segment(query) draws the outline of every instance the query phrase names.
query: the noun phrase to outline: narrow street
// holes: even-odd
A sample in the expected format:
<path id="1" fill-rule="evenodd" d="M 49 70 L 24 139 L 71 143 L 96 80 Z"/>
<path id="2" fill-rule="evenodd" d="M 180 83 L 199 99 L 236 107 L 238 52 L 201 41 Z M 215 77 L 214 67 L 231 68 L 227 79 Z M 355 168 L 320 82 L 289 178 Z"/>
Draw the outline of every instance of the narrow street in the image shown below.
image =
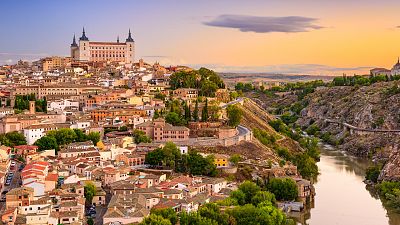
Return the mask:
<path id="1" fill-rule="evenodd" d="M 6 176 L 11 172 L 13 172 L 14 175 L 10 185 L 4 185 L 0 193 L 0 198 L 1 198 L 5 195 L 1 194 L 2 193 L 5 191 L 7 192 L 13 189 L 22 186 L 19 184 L 21 181 L 21 176 L 20 178 L 21 172 L 18 170 L 21 164 L 20 162 L 14 161 L 16 164 L 13 169 L 14 170 L 10 170 L 9 167 L 6 174 Z M 2 212 L 5 208 L 5 202 L 0 202 L 0 212 Z M 6 178 L 5 179 L 6 181 Z"/>

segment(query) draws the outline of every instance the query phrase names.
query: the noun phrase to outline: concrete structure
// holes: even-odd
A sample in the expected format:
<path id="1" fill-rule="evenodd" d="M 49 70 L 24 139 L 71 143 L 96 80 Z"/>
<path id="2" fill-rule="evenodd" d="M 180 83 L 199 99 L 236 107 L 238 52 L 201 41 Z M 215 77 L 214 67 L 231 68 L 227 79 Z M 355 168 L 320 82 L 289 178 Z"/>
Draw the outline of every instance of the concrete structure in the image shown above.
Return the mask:
<path id="1" fill-rule="evenodd" d="M 19 86 L 15 87 L 15 89 L 11 93 L 12 96 L 19 95 L 26 95 L 35 94 L 38 98 L 42 98 L 50 95 L 69 96 L 73 96 L 86 95 L 95 94 L 103 91 L 102 87 L 100 87 L 93 85 L 85 85 L 67 84 L 65 83 L 60 85 L 47 85 L 49 86 L 41 85 Z"/>
<path id="2" fill-rule="evenodd" d="M 79 101 L 75 101 L 71 99 L 59 99 L 61 100 L 49 101 L 47 103 L 47 110 L 50 111 L 60 110 L 63 111 L 66 109 L 78 110 L 79 108 Z"/>
<path id="3" fill-rule="evenodd" d="M 198 91 L 197 89 L 189 88 L 180 88 L 173 91 L 173 93 L 174 97 L 183 99 L 184 100 L 189 100 L 196 99 L 198 96 Z"/>
<path id="4" fill-rule="evenodd" d="M 30 204 L 34 199 L 34 192 L 33 188 L 27 187 L 19 187 L 21 188 L 16 188 L 9 191 L 6 195 L 6 209 L 8 209 L 21 206 L 29 206 Z"/>
<path id="5" fill-rule="evenodd" d="M 135 43 L 133 39 L 129 29 L 128 37 L 124 43 L 120 43 L 118 37 L 116 42 L 97 42 L 89 41 L 88 37 L 86 36 L 85 29 L 83 29 L 82 35 L 79 39 L 79 45 L 76 43 L 75 34 L 71 46 L 71 58 L 78 61 L 104 62 L 123 62 L 131 65 L 134 61 L 135 55 Z"/>
<path id="6" fill-rule="evenodd" d="M 173 126 L 170 124 L 166 123 L 164 119 L 159 118 L 152 121 L 150 121 L 137 125 L 136 128 L 145 132 L 147 136 L 148 136 L 157 142 L 176 141 L 181 141 L 188 140 L 189 138 L 189 134 L 190 130 L 186 127 L 182 126 Z"/>
<path id="7" fill-rule="evenodd" d="M 70 59 L 67 59 L 63 57 L 54 56 L 52 57 L 48 57 L 41 59 L 42 66 L 42 70 L 45 72 L 51 71 L 56 69 L 60 69 L 64 68 L 67 62 L 70 62 Z"/>

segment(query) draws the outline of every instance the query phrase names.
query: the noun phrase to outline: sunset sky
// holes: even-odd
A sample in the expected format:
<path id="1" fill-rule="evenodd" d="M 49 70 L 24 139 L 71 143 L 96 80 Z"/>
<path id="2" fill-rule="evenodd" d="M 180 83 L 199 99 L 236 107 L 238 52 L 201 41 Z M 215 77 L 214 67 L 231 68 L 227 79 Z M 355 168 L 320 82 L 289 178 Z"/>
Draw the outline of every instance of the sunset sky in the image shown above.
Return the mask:
<path id="1" fill-rule="evenodd" d="M 51 55 L 69 55 L 69 48 L 74 32 L 79 37 L 84 25 L 88 38 L 93 41 L 115 41 L 118 34 L 121 40 L 126 39 L 130 27 L 136 42 L 136 59 L 143 58 L 148 62 L 160 61 L 163 65 L 182 64 L 197 67 L 204 65 L 219 71 L 321 74 L 335 74 L 365 72 L 371 67 L 384 67 L 391 68 L 400 54 L 400 0 L 269 0 L 238 0 L 153 0 L 137 1 L 115 0 L 111 1 L 93 0 L 77 1 L 53 0 L 2 0 L 0 18 L 0 64 L 14 63 L 19 59 L 32 60 Z"/>

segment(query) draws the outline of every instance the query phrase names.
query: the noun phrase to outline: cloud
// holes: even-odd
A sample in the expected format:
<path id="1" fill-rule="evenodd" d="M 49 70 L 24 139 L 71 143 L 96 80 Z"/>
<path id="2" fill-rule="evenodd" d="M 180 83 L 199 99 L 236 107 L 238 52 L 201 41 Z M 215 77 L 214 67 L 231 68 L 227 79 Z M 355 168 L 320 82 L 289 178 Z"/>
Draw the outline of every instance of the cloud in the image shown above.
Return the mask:
<path id="1" fill-rule="evenodd" d="M 214 70 L 218 72 L 246 73 L 257 73 L 280 74 L 296 74 L 319 75 L 342 75 L 343 73 L 350 74 L 362 74 L 369 73 L 369 70 L 373 68 L 368 66 L 352 67 L 336 67 L 327 65 L 315 64 L 283 64 L 260 66 L 233 66 L 217 64 L 202 64 L 200 65 L 187 65 L 195 68 L 206 67 Z"/>
<path id="2" fill-rule="evenodd" d="M 267 33 L 274 32 L 292 33 L 303 32 L 308 32 L 312 30 L 322 29 L 324 27 L 314 24 L 319 20 L 315 18 L 304 17 L 298 16 L 276 17 L 245 16 L 243 15 L 221 15 L 216 18 L 208 22 L 203 22 L 204 25 L 210 26 L 230 28 L 234 28 L 238 29 L 243 32 Z"/>

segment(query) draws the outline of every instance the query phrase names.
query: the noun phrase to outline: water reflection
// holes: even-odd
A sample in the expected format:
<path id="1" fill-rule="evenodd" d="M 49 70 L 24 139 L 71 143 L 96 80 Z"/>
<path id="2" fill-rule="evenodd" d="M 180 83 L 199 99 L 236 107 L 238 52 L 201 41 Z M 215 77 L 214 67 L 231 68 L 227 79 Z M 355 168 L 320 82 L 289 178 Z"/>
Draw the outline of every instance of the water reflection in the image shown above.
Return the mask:
<path id="1" fill-rule="evenodd" d="M 330 149 L 326 146 L 323 146 L 321 152 L 321 159 L 318 165 L 320 173 L 315 184 L 316 192 L 315 200 L 310 210 L 297 215 L 293 215 L 301 224 L 316 225 L 354 225 L 358 224 L 363 225 L 400 225 L 400 215 L 395 213 L 387 212 L 380 200 L 366 189 L 366 185 L 363 183 L 365 171 L 369 164 L 367 160 L 361 159 L 347 155 L 345 153 Z"/>

